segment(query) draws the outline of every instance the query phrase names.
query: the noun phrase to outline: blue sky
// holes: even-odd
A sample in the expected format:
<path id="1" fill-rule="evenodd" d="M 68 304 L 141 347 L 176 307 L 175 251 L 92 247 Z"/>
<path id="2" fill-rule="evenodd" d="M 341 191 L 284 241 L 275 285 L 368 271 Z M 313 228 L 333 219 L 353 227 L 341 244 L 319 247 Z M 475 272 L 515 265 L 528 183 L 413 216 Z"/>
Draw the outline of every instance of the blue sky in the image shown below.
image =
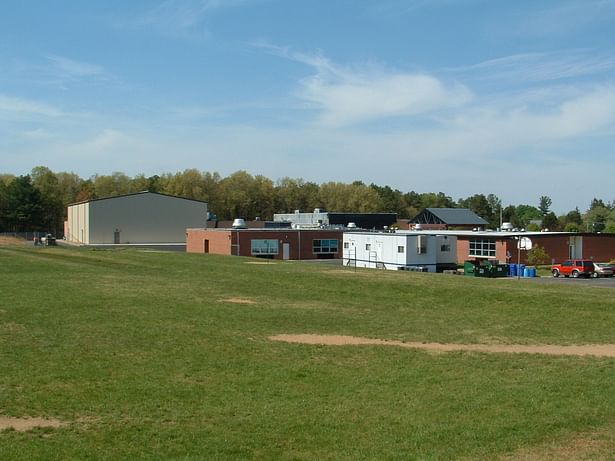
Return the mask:
<path id="1" fill-rule="evenodd" d="M 72 171 L 83 177 L 120 171 L 131 176 L 178 172 L 190 167 L 226 175 L 241 169 L 276 180 L 286 176 L 317 182 L 362 180 L 409 191 L 446 193 L 456 199 L 478 193 L 499 195 L 504 204 L 537 204 L 541 195 L 551 196 L 554 211 L 585 210 L 593 197 L 615 200 L 615 0 L 550 1 L 460 0 L 252 0 L 82 1 L 4 0 L 0 22 L 0 173 L 25 174 L 39 164 L 57 171 Z"/>

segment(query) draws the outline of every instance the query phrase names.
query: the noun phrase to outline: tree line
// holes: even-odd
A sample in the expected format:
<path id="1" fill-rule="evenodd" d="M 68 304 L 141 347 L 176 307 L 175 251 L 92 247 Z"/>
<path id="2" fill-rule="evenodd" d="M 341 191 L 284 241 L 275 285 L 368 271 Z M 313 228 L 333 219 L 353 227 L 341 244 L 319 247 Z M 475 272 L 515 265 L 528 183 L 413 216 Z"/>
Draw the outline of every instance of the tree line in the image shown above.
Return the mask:
<path id="1" fill-rule="evenodd" d="M 219 173 L 187 169 L 181 172 L 149 176 L 141 174 L 131 177 L 117 171 L 109 175 L 97 175 L 84 179 L 71 172 L 54 172 L 44 166 L 37 166 L 27 175 L 0 174 L 0 232 L 42 231 L 62 235 L 67 206 L 73 203 L 145 191 L 155 192 L 208 202 L 208 208 L 220 221 L 236 218 L 271 220 L 274 213 L 287 213 L 295 210 L 310 211 L 315 208 L 339 212 L 394 212 L 401 219 L 415 217 L 424 207 L 469 208 L 489 222 L 490 229 L 499 228 L 500 220 L 528 230 L 561 230 L 575 232 L 604 232 L 615 233 L 615 201 L 606 202 L 595 197 L 583 213 L 577 208 L 559 217 L 551 210 L 552 200 L 546 196 L 540 197 L 536 206 L 527 204 L 503 206 L 501 200 L 494 194 L 478 194 L 456 200 L 442 192 L 403 192 L 386 185 L 366 184 L 360 181 L 350 183 L 334 182 L 316 183 L 287 177 L 274 181 L 262 175 L 252 175 L 242 169 L 223 178 Z"/>

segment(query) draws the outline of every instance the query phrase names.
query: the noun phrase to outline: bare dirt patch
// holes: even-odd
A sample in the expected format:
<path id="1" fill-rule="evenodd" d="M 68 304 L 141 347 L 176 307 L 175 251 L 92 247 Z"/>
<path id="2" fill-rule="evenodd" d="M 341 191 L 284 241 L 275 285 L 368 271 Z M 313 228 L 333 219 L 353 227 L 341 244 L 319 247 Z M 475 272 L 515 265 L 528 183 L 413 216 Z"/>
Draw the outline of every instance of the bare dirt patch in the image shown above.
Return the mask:
<path id="1" fill-rule="evenodd" d="M 0 236 L 0 246 L 23 246 L 29 244 L 26 240 L 13 237 L 10 237 Z"/>
<path id="2" fill-rule="evenodd" d="M 8 429 L 12 429 L 19 432 L 26 432 L 38 427 L 47 428 L 59 428 L 66 424 L 54 418 L 49 419 L 37 417 L 17 418 L 0 416 L 0 431 Z"/>
<path id="3" fill-rule="evenodd" d="M 226 299 L 221 299 L 220 302 L 230 303 L 241 304 L 248 304 L 246 305 L 256 304 L 256 301 L 250 299 L 244 298 L 224 298 Z"/>
<path id="4" fill-rule="evenodd" d="M 522 448 L 514 452 L 498 457 L 499 461 L 534 461 L 587 460 L 591 459 L 596 460 L 609 459 L 613 452 L 615 445 L 610 429 L 608 428 L 595 433 L 585 433 L 559 440 L 552 441 L 532 447 L 528 447 Z"/>
<path id="5" fill-rule="evenodd" d="M 298 334 L 296 335 L 282 334 L 269 337 L 271 340 L 284 342 L 317 345 L 342 346 L 349 345 L 372 345 L 391 346 L 439 352 L 449 352 L 462 351 L 496 353 L 518 353 L 552 355 L 586 356 L 615 357 L 615 345 L 611 344 L 595 345 L 526 345 L 504 344 L 452 344 L 409 342 L 337 335 Z"/>

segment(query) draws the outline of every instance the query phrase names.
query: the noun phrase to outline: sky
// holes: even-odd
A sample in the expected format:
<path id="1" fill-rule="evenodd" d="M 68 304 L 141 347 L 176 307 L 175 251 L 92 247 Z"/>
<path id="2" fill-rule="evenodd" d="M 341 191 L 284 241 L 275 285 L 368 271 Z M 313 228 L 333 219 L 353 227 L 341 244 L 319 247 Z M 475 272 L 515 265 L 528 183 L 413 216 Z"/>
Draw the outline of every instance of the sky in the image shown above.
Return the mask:
<path id="1" fill-rule="evenodd" d="M 3 0 L 0 18 L 0 173 L 23 175 L 40 165 L 86 177 L 122 172 L 130 176 L 173 173 L 190 168 L 228 175 L 240 169 L 276 180 L 288 176 L 318 183 L 331 181 L 376 183 L 408 192 L 443 192 L 456 200 L 480 193 L 497 195 L 504 204 L 538 204 L 540 196 L 550 196 L 553 211 L 587 210 L 592 198 L 615 199 L 615 0 L 134 0 Z"/>

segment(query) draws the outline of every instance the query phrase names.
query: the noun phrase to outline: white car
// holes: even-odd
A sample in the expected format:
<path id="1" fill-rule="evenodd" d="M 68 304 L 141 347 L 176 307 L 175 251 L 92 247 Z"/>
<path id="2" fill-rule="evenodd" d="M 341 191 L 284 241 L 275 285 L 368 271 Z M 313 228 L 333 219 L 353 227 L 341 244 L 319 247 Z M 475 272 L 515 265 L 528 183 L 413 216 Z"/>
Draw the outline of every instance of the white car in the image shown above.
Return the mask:
<path id="1" fill-rule="evenodd" d="M 599 263 L 594 262 L 594 272 L 591 276 L 595 278 L 600 277 L 609 277 L 613 276 L 615 272 L 615 268 L 612 264 L 606 263 Z"/>

